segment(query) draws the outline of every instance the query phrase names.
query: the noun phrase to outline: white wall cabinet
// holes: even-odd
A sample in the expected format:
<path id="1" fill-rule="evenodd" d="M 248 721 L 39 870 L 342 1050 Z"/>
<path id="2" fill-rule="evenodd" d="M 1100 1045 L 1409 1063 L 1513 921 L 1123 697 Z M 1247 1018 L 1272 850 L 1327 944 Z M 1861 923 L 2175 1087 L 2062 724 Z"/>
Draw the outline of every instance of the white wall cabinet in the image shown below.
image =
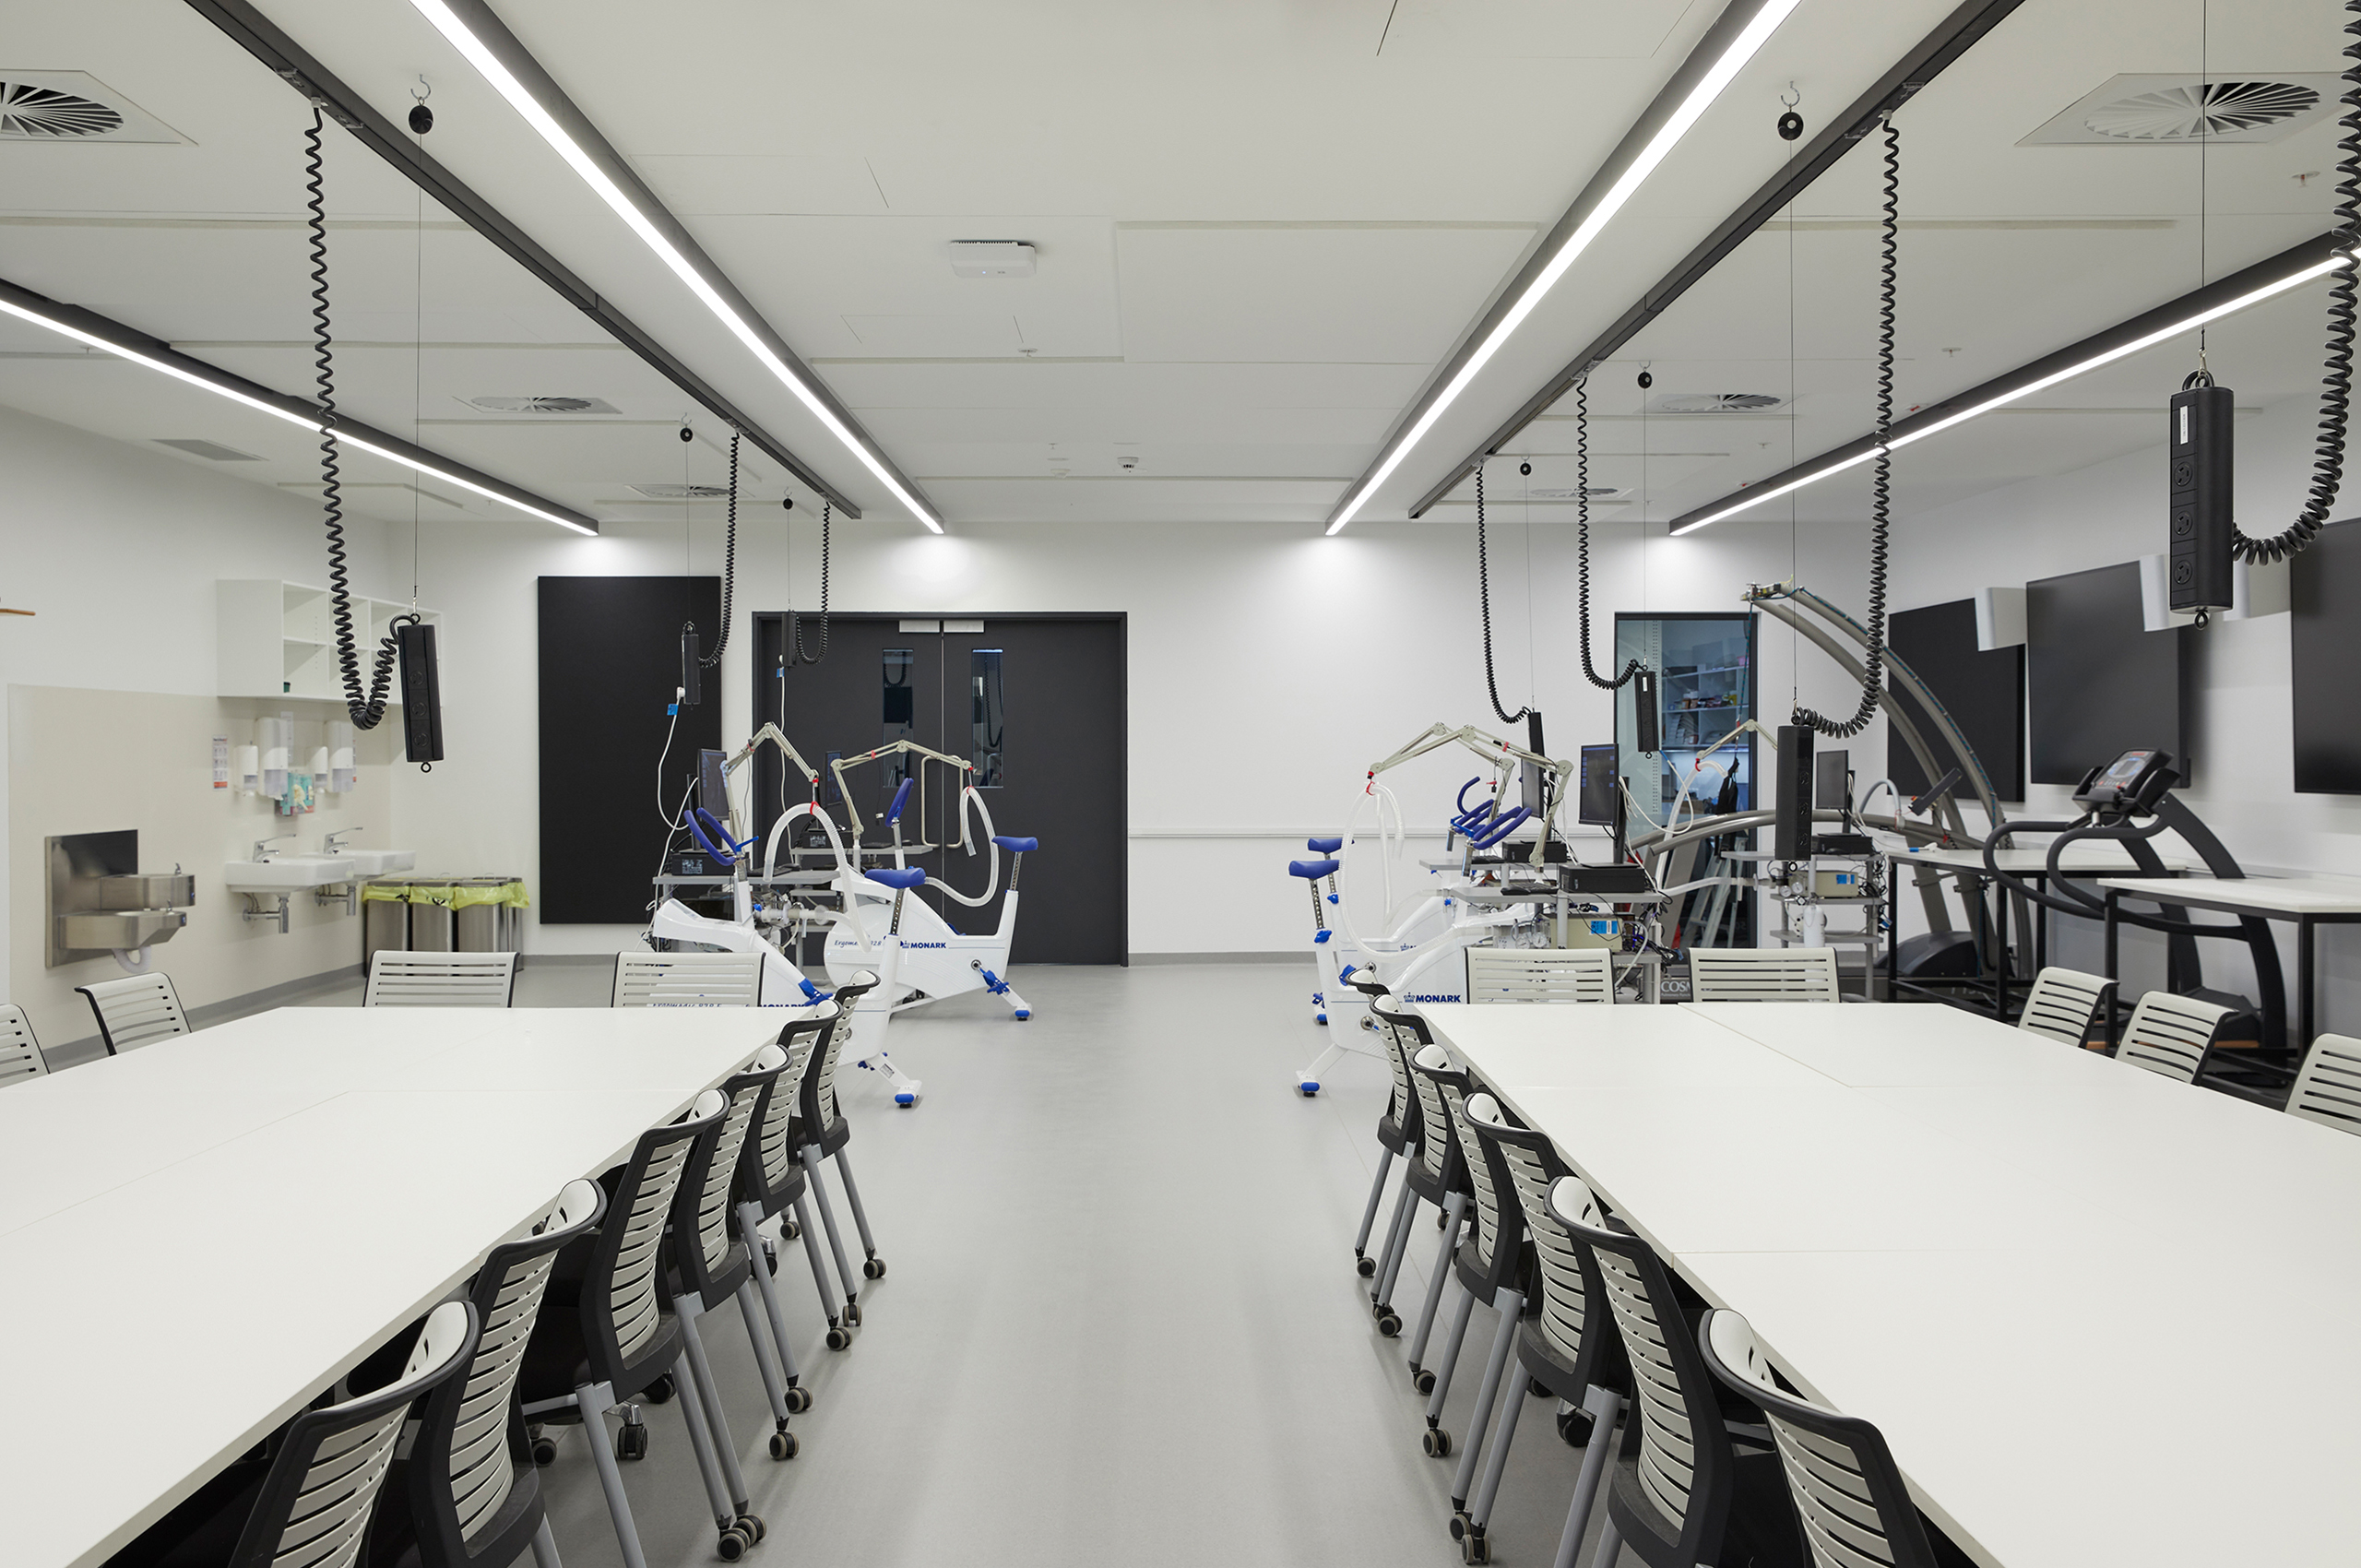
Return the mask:
<path id="1" fill-rule="evenodd" d="M 342 703 L 344 696 L 338 663 L 332 600 L 326 588 L 273 580 L 221 579 L 217 582 L 218 695 L 224 696 L 307 698 Z M 365 683 L 392 619 L 409 612 L 409 604 L 354 596 L 351 600 L 352 624 Z M 440 613 L 421 608 L 420 613 L 426 624 L 440 624 Z M 388 690 L 389 703 L 399 705 L 398 678 Z"/>

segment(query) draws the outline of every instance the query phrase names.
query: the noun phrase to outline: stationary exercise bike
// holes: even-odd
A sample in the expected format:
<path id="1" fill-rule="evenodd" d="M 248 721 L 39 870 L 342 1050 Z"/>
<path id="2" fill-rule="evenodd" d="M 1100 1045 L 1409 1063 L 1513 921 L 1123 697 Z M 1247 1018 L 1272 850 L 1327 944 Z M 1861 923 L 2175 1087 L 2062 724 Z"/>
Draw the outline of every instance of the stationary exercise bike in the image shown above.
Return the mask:
<path id="1" fill-rule="evenodd" d="M 2242 880 L 2246 875 L 2233 856 L 2196 814 L 2169 792 L 2181 780 L 2167 752 L 2135 749 L 2087 775 L 2072 797 L 2085 814 L 2070 821 L 2003 823 L 1995 828 L 1983 849 L 1986 873 L 2024 897 L 2058 912 L 2098 921 L 2107 918 L 2106 902 L 2061 875 L 2060 865 L 2069 845 L 2091 838 L 2120 842 L 2141 873 L 2163 878 L 2167 871 L 2151 841 L 2167 828 L 2181 837 L 2217 880 Z M 2278 949 L 2265 919 L 2241 916 L 2230 923 L 2203 923 L 2189 920 L 2186 907 L 2166 904 L 2153 916 L 2118 906 L 2117 921 L 2160 932 L 2167 936 L 2167 985 L 2170 992 L 2231 1008 L 2259 1028 L 2260 1044 L 2285 1041 L 2285 993 Z M 2195 939 L 2202 936 L 2242 941 L 2249 951 L 2260 994 L 2260 1017 L 2254 1002 L 2242 995 L 2206 988 Z M 1999 869 L 1998 855 L 2016 832 L 2056 832 L 2047 849 L 2048 888 L 2042 889 Z"/>

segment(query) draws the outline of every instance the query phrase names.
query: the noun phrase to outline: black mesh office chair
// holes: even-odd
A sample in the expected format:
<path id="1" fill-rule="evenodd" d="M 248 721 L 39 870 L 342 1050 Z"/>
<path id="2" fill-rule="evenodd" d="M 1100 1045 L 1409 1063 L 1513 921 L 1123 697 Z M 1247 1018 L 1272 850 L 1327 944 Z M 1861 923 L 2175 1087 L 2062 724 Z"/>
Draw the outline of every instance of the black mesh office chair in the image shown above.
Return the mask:
<path id="1" fill-rule="evenodd" d="M 831 997 L 837 1009 L 835 1024 L 813 1053 L 800 1086 L 798 1117 L 798 1154 L 810 1177 L 810 1191 L 834 1254 L 846 1299 L 841 1319 L 847 1326 L 859 1327 L 862 1318 L 858 1298 L 860 1286 L 849 1268 L 820 1172 L 823 1160 L 833 1160 L 853 1214 L 865 1254 L 861 1276 L 872 1280 L 884 1277 L 886 1265 L 880 1257 L 844 1150 L 852 1130 L 841 1113 L 834 1082 L 840 1056 L 852 1033 L 859 999 L 879 983 L 874 973 L 861 969 Z"/>
<path id="2" fill-rule="evenodd" d="M 841 1323 L 825 1264 L 818 1253 L 806 1203 L 808 1174 L 798 1160 L 793 1134 L 801 1080 L 818 1040 L 835 1026 L 836 1004 L 828 1002 L 809 1016 L 789 1024 L 777 1040 L 788 1060 L 742 1149 L 734 1196 L 733 1232 L 750 1251 L 760 1249 L 765 1263 L 751 1271 L 786 1384 L 785 1400 L 790 1413 L 809 1410 L 813 1396 L 802 1386 L 776 1286 L 777 1254 L 759 1229 L 768 1219 L 779 1218 L 782 1242 L 800 1239 L 828 1324 L 826 1341 L 831 1349 L 846 1349 L 852 1337 Z"/>
<path id="3" fill-rule="evenodd" d="M 1372 1014 L 1368 1023 L 1372 1033 L 1380 1037 L 1381 1050 L 1394 1076 L 1388 1101 L 1375 1129 L 1382 1151 L 1354 1243 L 1357 1272 L 1365 1278 L 1375 1276 L 1379 1261 L 1368 1255 L 1366 1250 L 1394 1158 L 1405 1155 L 1416 1142 L 1414 1101 L 1405 1057 L 1391 1040 L 1391 1026 L 1380 1023 Z M 1383 983 L 1358 971 L 1347 980 L 1371 1007 L 1390 994 Z"/>

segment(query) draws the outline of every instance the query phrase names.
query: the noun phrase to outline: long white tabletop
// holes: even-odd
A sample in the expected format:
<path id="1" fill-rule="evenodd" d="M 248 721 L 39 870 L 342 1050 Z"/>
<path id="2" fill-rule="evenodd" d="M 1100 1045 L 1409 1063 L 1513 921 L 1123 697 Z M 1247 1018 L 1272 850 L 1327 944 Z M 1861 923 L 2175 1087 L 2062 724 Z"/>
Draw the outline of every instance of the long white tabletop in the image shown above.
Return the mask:
<path id="1" fill-rule="evenodd" d="M 2126 877 L 2100 878 L 2099 886 L 2153 901 L 2233 910 L 2252 910 L 2290 916 L 2361 916 L 2361 880 L 2335 877 L 2305 876 L 2301 877 L 2253 877 L 2237 879 L 2180 878 L 2165 888 L 2154 881 Z"/>
<path id="2" fill-rule="evenodd" d="M 27 1568 L 77 1568 L 109 1554 L 463 1282 L 490 1248 L 536 1219 L 566 1181 L 603 1170 L 776 1037 L 783 1014 L 772 1009 L 641 1010 L 280 1010 L 29 1082 L 0 1095 L 0 1377 L 21 1418 L 0 1425 L 0 1557 Z"/>
<path id="3" fill-rule="evenodd" d="M 2361 1469 L 2361 1443 L 2342 1413 L 2361 1398 L 2361 1368 L 2334 1352 L 2335 1323 L 2361 1296 L 2361 1138 L 2165 1079 L 1950 1008 L 1921 1006 L 1691 1004 L 1679 1008 L 1427 1005 L 1434 1034 L 1561 1153 L 1706 1299 L 1746 1313 L 1781 1369 L 1808 1393 L 1880 1425 L 1919 1503 L 1979 1562 L 2000 1568 L 2351 1560 L 2343 1479 Z"/>

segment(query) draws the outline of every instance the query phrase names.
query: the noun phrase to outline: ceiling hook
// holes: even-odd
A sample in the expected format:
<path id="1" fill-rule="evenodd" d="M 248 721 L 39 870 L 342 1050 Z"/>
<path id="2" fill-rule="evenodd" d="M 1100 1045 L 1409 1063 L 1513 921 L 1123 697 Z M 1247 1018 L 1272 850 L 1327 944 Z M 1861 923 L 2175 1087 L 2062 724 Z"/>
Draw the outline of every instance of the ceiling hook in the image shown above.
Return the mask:
<path id="1" fill-rule="evenodd" d="M 1799 106 L 1801 100 L 1800 92 L 1795 82 L 1791 79 L 1787 91 L 1779 95 L 1780 101 L 1786 108 L 1792 111 Z"/>
<path id="2" fill-rule="evenodd" d="M 432 85 L 421 73 L 417 79 L 425 91 L 421 91 L 415 89 L 410 89 L 410 95 L 416 102 L 424 103 L 432 95 Z"/>

